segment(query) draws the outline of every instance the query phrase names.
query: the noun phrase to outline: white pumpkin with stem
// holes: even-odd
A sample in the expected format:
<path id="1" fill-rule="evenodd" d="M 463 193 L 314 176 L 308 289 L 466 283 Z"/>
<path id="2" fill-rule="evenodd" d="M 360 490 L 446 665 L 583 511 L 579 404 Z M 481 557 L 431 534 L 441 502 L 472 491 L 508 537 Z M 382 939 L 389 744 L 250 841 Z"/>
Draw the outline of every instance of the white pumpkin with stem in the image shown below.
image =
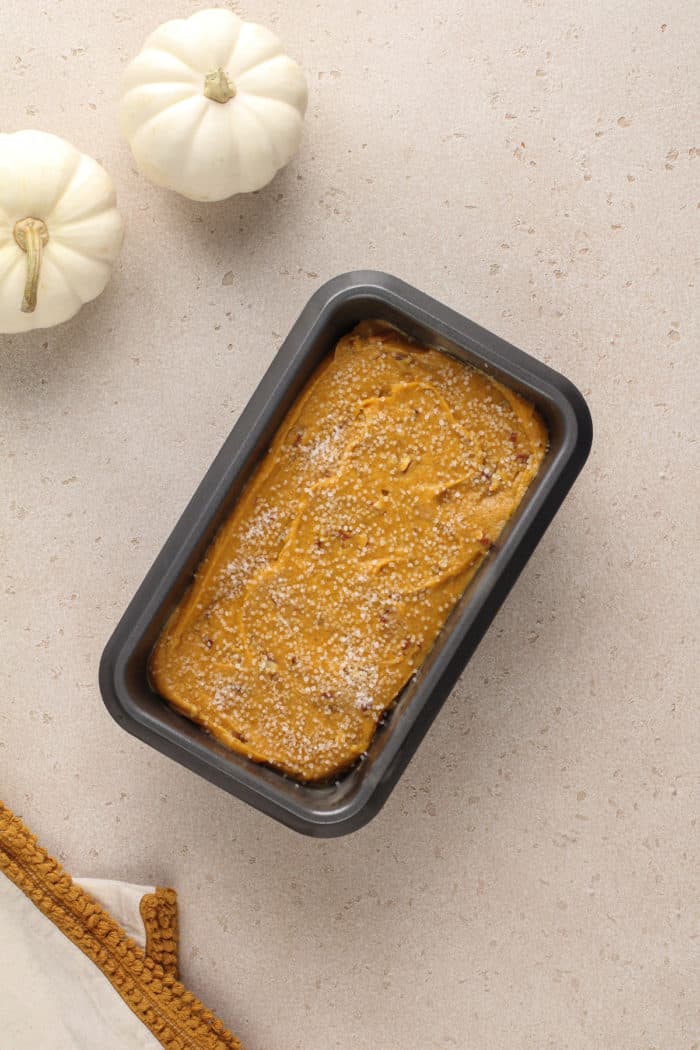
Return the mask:
<path id="1" fill-rule="evenodd" d="M 99 295 L 106 285 L 122 242 L 123 224 L 116 206 L 115 188 L 108 174 L 96 161 L 55 135 L 33 130 L 0 135 L 0 333 L 14 333 L 52 326 L 70 319 L 85 303 Z"/>
<path id="2" fill-rule="evenodd" d="M 119 124 L 141 172 L 153 182 L 197 201 L 214 201 L 262 188 L 290 160 L 299 145 L 307 102 L 307 89 L 304 75 L 297 63 L 284 54 L 278 37 L 264 27 L 243 21 L 230 10 L 212 9 L 162 24 L 146 41 L 142 50 L 124 72 Z"/>

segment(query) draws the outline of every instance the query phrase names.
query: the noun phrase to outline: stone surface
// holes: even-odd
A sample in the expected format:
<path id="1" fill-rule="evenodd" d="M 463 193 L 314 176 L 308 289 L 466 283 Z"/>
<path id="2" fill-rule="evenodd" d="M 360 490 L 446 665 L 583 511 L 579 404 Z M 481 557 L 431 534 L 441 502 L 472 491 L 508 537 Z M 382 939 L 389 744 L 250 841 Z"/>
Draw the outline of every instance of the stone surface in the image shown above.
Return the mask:
<path id="1" fill-rule="evenodd" d="M 697 176 L 693 118 L 699 90 L 693 5 L 681 0 L 604 3 L 505 0 L 494 7 L 462 0 L 281 4 L 250 0 L 245 15 L 273 26 L 308 72 L 311 94 L 306 137 L 296 161 L 260 194 L 208 207 L 178 199 L 137 177 L 116 125 L 119 72 L 157 22 L 190 11 L 180 0 L 39 3 L 6 0 L 1 17 L 2 130 L 34 127 L 61 134 L 102 161 L 116 180 L 128 231 L 115 277 L 102 297 L 61 328 L 0 340 L 0 685 L 0 793 L 74 873 L 175 885 L 181 897 L 184 977 L 255 1050 L 392 1050 L 398 1048 L 689 1050 L 698 1045 L 697 826 L 698 721 L 696 703 L 698 550 L 697 479 Z M 590 462 L 385 809 L 365 831 L 325 844 L 298 837 L 125 735 L 110 719 L 97 696 L 96 669 L 106 637 L 308 296 L 326 277 L 361 265 L 391 270 L 572 376 L 589 398 L 597 433 Z"/>

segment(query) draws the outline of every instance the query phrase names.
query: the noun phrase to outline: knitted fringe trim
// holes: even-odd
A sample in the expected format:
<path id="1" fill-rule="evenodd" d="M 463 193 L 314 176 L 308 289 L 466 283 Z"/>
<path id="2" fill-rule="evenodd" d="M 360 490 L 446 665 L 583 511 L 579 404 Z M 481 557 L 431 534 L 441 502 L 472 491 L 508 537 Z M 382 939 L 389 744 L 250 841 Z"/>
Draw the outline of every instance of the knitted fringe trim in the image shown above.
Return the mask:
<path id="1" fill-rule="evenodd" d="M 176 979 L 177 947 L 176 900 L 174 891 L 158 889 L 142 907 L 150 944 L 146 954 L 128 937 L 120 926 L 41 848 L 23 823 L 0 800 L 0 869 L 54 924 L 74 944 L 100 969 L 126 1004 L 167 1050 L 242 1050 L 241 1044 L 207 1008 Z"/>
<path id="2" fill-rule="evenodd" d="M 145 954 L 172 976 L 178 979 L 178 933 L 177 900 L 175 890 L 158 887 L 154 893 L 146 894 L 141 898 L 139 909 L 146 933 L 146 945 Z"/>

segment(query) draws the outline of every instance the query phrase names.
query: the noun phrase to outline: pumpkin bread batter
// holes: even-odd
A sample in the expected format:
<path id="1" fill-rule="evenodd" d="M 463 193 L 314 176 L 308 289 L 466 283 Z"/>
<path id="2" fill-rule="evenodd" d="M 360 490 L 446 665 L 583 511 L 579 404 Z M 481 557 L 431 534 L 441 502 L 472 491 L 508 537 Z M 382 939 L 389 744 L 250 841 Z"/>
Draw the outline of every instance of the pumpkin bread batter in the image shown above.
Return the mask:
<path id="1" fill-rule="evenodd" d="M 500 384 L 442 352 L 415 346 L 385 324 L 366 321 L 339 342 L 335 352 L 320 365 L 280 428 L 271 447 L 204 558 L 187 597 L 171 618 L 153 652 L 149 671 L 157 693 L 233 749 L 303 781 L 323 780 L 345 769 L 367 750 L 380 719 L 428 653 L 447 617 L 515 509 L 541 465 L 547 446 L 546 428 L 533 406 Z"/>

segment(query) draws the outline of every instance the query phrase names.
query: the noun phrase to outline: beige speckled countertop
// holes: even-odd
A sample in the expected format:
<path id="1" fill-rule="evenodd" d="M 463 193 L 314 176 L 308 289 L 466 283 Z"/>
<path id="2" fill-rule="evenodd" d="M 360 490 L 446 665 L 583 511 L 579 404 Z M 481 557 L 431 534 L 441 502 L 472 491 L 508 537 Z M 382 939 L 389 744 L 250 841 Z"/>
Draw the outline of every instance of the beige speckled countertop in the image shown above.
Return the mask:
<path id="1" fill-rule="evenodd" d="M 698 1045 L 697 826 L 698 715 L 696 703 L 698 532 L 690 486 L 697 477 L 698 314 L 693 303 L 698 191 L 693 112 L 700 91 L 691 2 L 530 0 L 364 3 L 248 0 L 246 16 L 274 26 L 309 73 L 311 98 L 305 142 L 293 165 L 258 195 L 212 206 L 187 203 L 138 178 L 115 126 L 120 69 L 159 20 L 190 12 L 183 1 L 5 0 L 1 16 L 2 130 L 36 127 L 61 134 L 102 161 L 114 176 L 129 229 L 116 275 L 104 295 L 61 329 L 0 340 L 0 647 L 0 794 L 73 872 L 173 884 L 181 897 L 185 978 L 255 1050 L 503 1050 L 690 1050 Z M 570 375 L 588 396 L 597 432 L 590 462 L 382 814 L 363 832 L 322 843 L 298 837 L 131 738 L 112 723 L 99 698 L 95 675 L 104 641 L 309 294 L 328 276 L 362 265 L 393 271 Z"/>

